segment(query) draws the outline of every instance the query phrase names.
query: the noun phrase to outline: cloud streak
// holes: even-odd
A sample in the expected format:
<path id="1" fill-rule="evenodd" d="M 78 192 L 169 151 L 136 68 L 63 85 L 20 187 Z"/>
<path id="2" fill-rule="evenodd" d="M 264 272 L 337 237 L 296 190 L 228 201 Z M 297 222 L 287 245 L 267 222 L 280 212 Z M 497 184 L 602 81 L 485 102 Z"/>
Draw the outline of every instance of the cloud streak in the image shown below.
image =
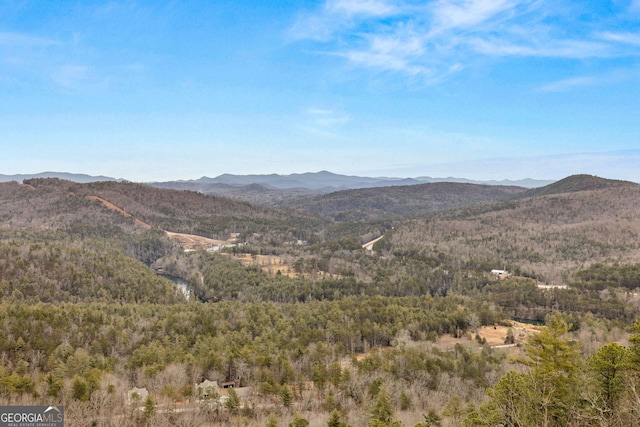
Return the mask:
<path id="1" fill-rule="evenodd" d="M 349 64 L 377 72 L 403 73 L 411 77 L 422 76 L 425 80 L 436 82 L 486 59 L 498 60 L 505 57 L 581 60 L 593 58 L 602 59 L 640 55 L 640 33 L 620 31 L 612 32 L 604 29 L 611 22 L 592 22 L 581 26 L 579 37 L 568 28 L 575 24 L 570 4 L 561 8 L 549 0 L 435 0 L 419 5 L 402 2 L 391 3 L 381 0 L 329 0 L 320 9 L 299 19 L 292 29 L 297 40 L 310 40 L 318 42 L 317 51 L 328 52 L 345 59 Z"/>
<path id="2" fill-rule="evenodd" d="M 337 13 L 344 14 L 348 16 L 360 15 L 369 16 L 388 16 L 397 12 L 397 7 L 380 0 L 335 0 L 327 2 L 326 6 L 327 10 L 333 13 Z"/>
<path id="3" fill-rule="evenodd" d="M 576 87 L 587 86 L 598 84 L 602 81 L 596 77 L 590 76 L 583 76 L 581 77 L 574 77 L 566 79 L 561 80 L 544 85 L 538 88 L 538 91 L 543 92 L 560 92 L 569 90 Z"/>
<path id="4" fill-rule="evenodd" d="M 300 128 L 304 131 L 312 134 L 321 135 L 325 137 L 333 138 L 338 136 L 337 132 L 350 122 L 350 116 L 344 112 L 333 110 L 334 109 L 322 108 L 313 106 L 308 108 L 302 112 Z"/>
<path id="5" fill-rule="evenodd" d="M 640 160 L 640 150 L 627 150 L 625 151 L 591 152 L 563 154 L 532 157 L 492 158 L 460 162 L 423 165 L 414 165 L 415 170 L 421 170 L 432 176 L 448 176 L 463 177 L 473 179 L 493 179 L 500 180 L 507 176 L 513 179 L 523 179 L 527 178 L 542 179 L 560 179 L 573 174 L 589 173 L 610 178 L 627 180 L 640 183 L 640 174 L 637 165 Z"/>
<path id="6" fill-rule="evenodd" d="M 453 1 L 439 0 L 433 8 L 434 19 L 436 27 L 440 30 L 461 28 L 466 29 L 471 28 L 484 23 L 498 16 L 511 13 L 519 3 L 513 0 L 471 0 Z"/>
<path id="7" fill-rule="evenodd" d="M 618 33 L 614 32 L 604 32 L 600 34 L 603 40 L 624 44 L 640 46 L 640 32 L 633 33 L 631 32 Z"/>
<path id="8" fill-rule="evenodd" d="M 34 36 L 29 35 L 20 33 L 12 32 L 0 32 L 0 46 L 20 47 L 31 46 L 44 46 L 57 45 L 61 42 L 52 39 Z"/>

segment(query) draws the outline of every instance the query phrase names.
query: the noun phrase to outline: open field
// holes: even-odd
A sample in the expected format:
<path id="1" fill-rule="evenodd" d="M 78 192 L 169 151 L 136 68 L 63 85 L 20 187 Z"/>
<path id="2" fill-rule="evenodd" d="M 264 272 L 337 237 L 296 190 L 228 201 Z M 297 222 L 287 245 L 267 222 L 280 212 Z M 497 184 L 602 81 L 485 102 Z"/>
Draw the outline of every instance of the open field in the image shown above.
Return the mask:
<path id="1" fill-rule="evenodd" d="M 243 265 L 248 266 L 257 265 L 264 271 L 273 274 L 280 272 L 280 274 L 290 277 L 297 277 L 298 275 L 290 266 L 286 264 L 284 259 L 278 256 L 272 255 L 262 255 L 240 254 L 234 254 L 233 258 L 240 261 Z"/>
<path id="2" fill-rule="evenodd" d="M 541 327 L 513 321 L 511 327 L 498 325 L 494 326 L 483 326 L 478 329 L 477 333 L 481 339 L 485 339 L 487 344 L 493 347 L 504 345 L 509 329 L 513 330 L 516 345 L 524 343 L 532 335 L 539 331 Z M 442 350 L 448 350 L 453 348 L 457 344 L 475 341 L 475 335 L 467 334 L 460 338 L 456 338 L 449 334 L 446 334 L 439 337 L 436 346 Z"/>
<path id="3" fill-rule="evenodd" d="M 208 238 L 201 236 L 194 235 L 190 234 L 170 232 L 165 230 L 166 235 L 179 244 L 185 250 L 205 250 L 208 248 L 226 243 L 225 241 Z"/>

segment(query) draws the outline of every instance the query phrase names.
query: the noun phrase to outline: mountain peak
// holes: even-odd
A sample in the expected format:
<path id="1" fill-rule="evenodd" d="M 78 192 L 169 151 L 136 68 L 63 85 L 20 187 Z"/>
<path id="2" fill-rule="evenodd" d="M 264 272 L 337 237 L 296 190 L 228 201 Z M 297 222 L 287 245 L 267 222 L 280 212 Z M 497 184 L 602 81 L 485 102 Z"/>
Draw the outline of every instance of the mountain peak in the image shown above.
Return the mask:
<path id="1" fill-rule="evenodd" d="M 635 186 L 639 184 L 628 181 L 610 179 L 602 178 L 597 176 L 585 174 L 575 174 L 543 187 L 528 191 L 524 196 L 534 196 L 555 194 L 577 192 L 595 190 L 625 186 Z"/>

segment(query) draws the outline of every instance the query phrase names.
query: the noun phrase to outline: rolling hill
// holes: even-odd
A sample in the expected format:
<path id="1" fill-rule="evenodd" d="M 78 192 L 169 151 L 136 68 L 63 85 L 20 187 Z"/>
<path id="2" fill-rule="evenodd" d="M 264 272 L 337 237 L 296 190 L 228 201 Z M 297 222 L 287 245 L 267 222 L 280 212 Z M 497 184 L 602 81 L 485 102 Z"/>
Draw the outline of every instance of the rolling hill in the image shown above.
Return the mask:
<path id="1" fill-rule="evenodd" d="M 441 211 L 468 206 L 491 204 L 512 199 L 525 192 L 526 188 L 510 186 L 495 186 L 461 183 L 429 183 L 414 185 L 385 187 L 366 189 L 344 190 L 293 202 L 290 207 L 301 210 L 331 217 L 338 220 L 348 219 L 354 221 L 406 216 L 411 214 Z"/>
<path id="2" fill-rule="evenodd" d="M 133 220 L 126 218 L 92 198 L 98 197 L 109 202 L 150 226 L 168 231 L 224 237 L 231 232 L 265 232 L 273 230 L 285 230 L 302 225 L 312 228 L 323 222 L 307 214 L 301 215 L 291 212 L 227 198 L 208 196 L 196 192 L 159 189 L 147 185 L 127 182 L 94 182 L 83 184 L 52 178 L 25 180 L 23 185 L 14 182 L 0 183 L 0 225 L 8 225 L 13 228 L 34 228 L 64 229 L 72 223 L 95 224 L 106 222 L 128 228 L 139 227 Z"/>
<path id="3" fill-rule="evenodd" d="M 485 391 L 514 369 L 513 361 L 526 347 L 492 348 L 481 331 L 502 331 L 496 338 L 521 344 L 526 340 L 514 317 L 540 321 L 550 319 L 574 328 L 566 347 L 590 349 L 574 362 L 583 367 L 606 341 L 626 341 L 628 328 L 640 313 L 637 291 L 640 268 L 640 185 L 576 175 L 533 194 L 524 188 L 457 183 L 439 183 L 340 191 L 295 202 L 286 210 L 191 191 L 162 189 L 128 182 L 76 183 L 58 179 L 36 179 L 0 184 L 0 289 L 3 329 L 0 338 L 2 398 L 7 402 L 41 403 L 42 399 L 60 399 L 75 420 L 86 419 L 98 425 L 107 412 L 128 425 L 140 425 L 141 417 L 122 401 L 133 381 L 158 397 L 158 411 L 150 425 L 203 425 L 212 421 L 223 426 L 237 420 L 226 405 L 214 413 L 193 398 L 193 385 L 207 378 L 253 388 L 251 418 L 262 425 L 276 405 L 284 406 L 282 395 L 313 408 L 303 413 L 325 426 L 329 414 L 324 407 L 332 396 L 350 410 L 351 420 L 366 420 L 370 413 L 372 383 L 404 394 L 410 405 L 398 413 L 413 416 L 410 426 L 425 418 L 423 402 L 445 408 L 455 396 L 468 407 L 486 402 Z M 240 232 L 247 245 L 222 254 L 205 251 L 186 252 L 172 243 L 162 230 L 187 231 L 209 236 Z M 179 290 L 141 260 L 186 280 L 194 298 L 186 300 Z M 376 237 L 385 232 L 372 251 L 361 248 L 362 241 Z M 279 411 L 282 426 L 291 421 L 292 411 Z M 269 258 L 279 269 L 266 272 L 261 262 Z M 489 273 L 494 268 L 506 269 L 512 274 L 499 277 Z M 585 417 L 592 413 L 585 398 Z M 166 412 L 167 423 L 156 423 Z"/>
<path id="4" fill-rule="evenodd" d="M 529 197 L 545 195 L 567 193 L 620 187 L 627 186 L 632 186 L 636 184 L 628 181 L 608 179 L 586 174 L 580 174 L 578 175 L 573 175 L 542 187 L 531 189 L 526 192 L 521 194 L 521 197 Z"/>
<path id="5" fill-rule="evenodd" d="M 483 265 L 487 268 L 509 268 L 553 284 L 565 283 L 571 272 L 590 264 L 607 260 L 623 263 L 640 262 L 640 213 L 637 208 L 640 204 L 640 184 L 581 176 L 573 176 L 539 190 L 538 195 L 523 198 L 524 192 L 516 199 L 496 204 L 459 209 L 420 217 L 397 226 L 389 238 L 390 249 L 400 253 L 410 251 L 421 253 L 424 257 L 437 257 L 441 253 L 454 260 L 456 265 Z"/>
<path id="6" fill-rule="evenodd" d="M 522 187 L 494 186 L 460 183 L 436 183 L 340 191 L 296 201 L 287 210 L 221 197 L 208 196 L 197 192 L 162 189 L 143 184 L 124 182 L 99 182 L 80 184 L 58 179 L 37 179 L 0 184 L 0 235 L 7 239 L 17 236 L 37 236 L 49 232 L 47 239 L 76 239 L 109 242 L 129 256 L 150 263 L 172 251 L 171 243 L 160 230 L 192 234 L 223 240 L 231 233 L 240 233 L 250 252 L 276 254 L 294 270 L 294 262 L 301 260 L 299 269 L 312 275 L 322 273 L 348 275 L 364 282 L 377 281 L 378 270 L 362 262 L 360 244 L 387 232 L 384 238 L 373 247 L 391 262 L 400 259 L 441 260 L 452 270 L 468 269 L 483 270 L 503 267 L 554 284 L 566 283 L 577 269 L 606 260 L 628 263 L 640 262 L 640 223 L 637 208 L 640 204 L 640 184 L 579 175 L 570 177 L 532 192 Z M 105 207 L 105 200 L 129 215 Z M 392 276 L 407 274 L 399 264 Z"/>

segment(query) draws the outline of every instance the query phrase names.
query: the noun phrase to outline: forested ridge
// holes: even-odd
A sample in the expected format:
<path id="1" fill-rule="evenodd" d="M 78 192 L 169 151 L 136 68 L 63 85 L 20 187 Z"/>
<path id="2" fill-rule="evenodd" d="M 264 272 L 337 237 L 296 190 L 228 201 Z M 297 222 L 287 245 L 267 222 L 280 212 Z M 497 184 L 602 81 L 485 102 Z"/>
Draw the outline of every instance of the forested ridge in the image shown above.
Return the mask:
<path id="1" fill-rule="evenodd" d="M 391 216 L 404 216 L 412 213 L 441 211 L 460 207 L 494 203 L 511 199 L 524 192 L 524 188 L 512 186 L 496 186 L 460 183 L 454 183 L 442 182 L 390 187 L 346 190 L 331 193 L 293 202 L 293 207 L 343 220 L 348 219 L 355 220 L 387 218 Z"/>
<path id="2" fill-rule="evenodd" d="M 64 404 L 69 425 L 210 425 L 377 426 L 480 425 L 617 426 L 640 425 L 640 403 L 637 392 L 640 376 L 639 275 L 640 185 L 586 176 L 573 176 L 534 193 L 515 188 L 490 188 L 468 184 L 394 187 L 348 191 L 296 202 L 295 209 L 281 209 L 186 191 L 160 189 L 134 183 L 103 182 L 79 184 L 52 178 L 0 184 L 0 347 L 0 398 L 4 404 Z M 173 231 L 223 239 L 232 234 L 239 237 L 224 250 L 186 252 L 164 232 Z M 219 389 L 204 397 L 196 386 L 205 379 L 236 385 L 238 392 Z M 184 279 L 191 295 L 187 295 L 153 269 Z M 131 401 L 126 392 L 134 387 L 146 387 L 150 397 Z M 512 319 L 547 323 L 547 327 L 525 329 Z M 260 256 L 275 258 L 280 269 L 264 270 Z M 360 245 L 382 235 L 371 252 Z M 97 197 L 128 213 L 107 208 Z M 503 277 L 490 272 L 495 269 L 507 270 Z"/>
<path id="3" fill-rule="evenodd" d="M 239 232 L 246 231 L 267 233 L 276 231 L 282 234 L 296 229 L 314 230 L 326 221 L 316 216 L 296 213 L 221 197 L 207 196 L 191 191 L 174 191 L 159 189 L 142 184 L 126 182 L 98 182 L 81 184 L 55 179 L 26 179 L 23 184 L 0 183 L 0 205 L 3 209 L 0 221 L 10 227 L 34 229 L 43 228 L 60 229 L 78 224 L 94 225 L 96 221 L 103 221 L 123 227 L 132 220 L 106 208 L 99 201 L 87 199 L 90 197 L 100 197 L 153 227 L 168 231 L 197 234 L 209 237 L 226 236 L 230 231 Z"/>

